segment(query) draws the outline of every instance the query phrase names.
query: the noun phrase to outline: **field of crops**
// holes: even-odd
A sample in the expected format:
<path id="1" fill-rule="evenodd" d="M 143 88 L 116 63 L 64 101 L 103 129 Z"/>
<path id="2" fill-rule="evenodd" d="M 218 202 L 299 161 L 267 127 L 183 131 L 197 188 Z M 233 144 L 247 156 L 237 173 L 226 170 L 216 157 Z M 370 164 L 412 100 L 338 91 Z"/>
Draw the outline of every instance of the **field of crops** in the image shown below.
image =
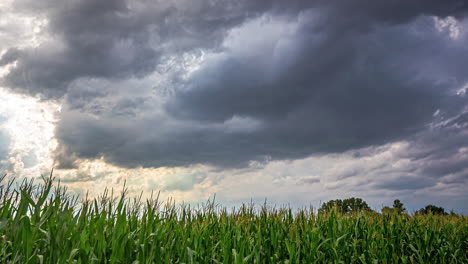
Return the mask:
<path id="1" fill-rule="evenodd" d="M 0 263 L 468 263 L 468 218 L 460 216 L 446 216 L 424 215 L 416 216 L 369 213 L 342 215 L 335 212 L 315 215 L 311 209 L 297 210 L 249 205 L 236 209 L 224 209 L 212 202 L 193 208 L 168 202 L 160 203 L 156 195 L 152 200 L 127 199 L 124 191 L 114 200 L 107 191 L 100 198 L 82 203 L 74 197 L 67 195 L 66 189 L 54 186 L 52 179 L 46 179 L 43 185 L 25 181 L 19 186 L 4 181 L 0 191 Z"/>

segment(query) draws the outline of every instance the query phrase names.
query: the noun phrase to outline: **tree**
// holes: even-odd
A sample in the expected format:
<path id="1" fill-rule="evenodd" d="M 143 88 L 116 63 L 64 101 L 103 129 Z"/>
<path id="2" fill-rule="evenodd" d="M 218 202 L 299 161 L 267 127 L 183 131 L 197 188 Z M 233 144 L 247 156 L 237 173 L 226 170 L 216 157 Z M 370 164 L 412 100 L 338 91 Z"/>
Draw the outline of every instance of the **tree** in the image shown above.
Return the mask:
<path id="1" fill-rule="evenodd" d="M 393 208 L 386 206 L 385 205 L 382 209 L 382 214 L 402 214 L 406 213 L 406 209 L 403 204 L 399 199 L 395 199 L 393 203 Z"/>
<path id="2" fill-rule="evenodd" d="M 458 218 L 459 215 L 455 213 L 456 212 L 452 209 L 450 212 L 450 216 L 457 216 Z"/>
<path id="3" fill-rule="evenodd" d="M 427 214 L 431 213 L 435 215 L 448 215 L 448 214 L 443 207 L 439 207 L 434 205 L 427 205 L 426 207 L 419 209 L 421 210 L 416 211 L 416 214 Z"/>
<path id="4" fill-rule="evenodd" d="M 394 200 L 393 204 L 393 208 L 394 208 L 397 214 L 402 214 L 406 212 L 406 208 L 404 208 L 404 206 L 402 202 L 398 199 L 395 199 L 397 200 Z"/>
<path id="5" fill-rule="evenodd" d="M 360 198 L 356 198 L 352 197 L 344 200 L 339 199 L 333 200 L 331 200 L 323 204 L 319 210 L 319 213 L 325 213 L 329 212 L 334 208 L 336 208 L 340 213 L 345 214 L 364 211 L 370 212 L 372 211 L 368 205 L 364 200 Z"/>

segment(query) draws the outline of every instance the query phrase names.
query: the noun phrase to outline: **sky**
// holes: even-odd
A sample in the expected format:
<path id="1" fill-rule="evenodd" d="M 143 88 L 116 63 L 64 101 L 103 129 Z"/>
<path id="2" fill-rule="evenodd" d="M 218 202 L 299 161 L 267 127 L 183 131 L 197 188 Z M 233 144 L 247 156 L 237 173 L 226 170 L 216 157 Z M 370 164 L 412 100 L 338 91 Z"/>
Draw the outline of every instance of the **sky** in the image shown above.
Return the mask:
<path id="1" fill-rule="evenodd" d="M 249 201 L 296 207 L 317 206 L 328 200 L 361 197 L 377 210 L 399 198 L 411 212 L 430 203 L 468 215 L 468 3 L 464 0 L 381 0 L 326 1 L 322 0 L 63 0 L 1 0 L 0 5 L 0 173 L 19 179 L 49 174 L 53 167 L 55 177 L 73 193 L 97 196 L 106 188 L 122 189 L 124 182 L 132 195 L 150 195 L 152 190 L 179 202 L 198 203 L 213 197 L 222 205 L 233 206 Z"/>

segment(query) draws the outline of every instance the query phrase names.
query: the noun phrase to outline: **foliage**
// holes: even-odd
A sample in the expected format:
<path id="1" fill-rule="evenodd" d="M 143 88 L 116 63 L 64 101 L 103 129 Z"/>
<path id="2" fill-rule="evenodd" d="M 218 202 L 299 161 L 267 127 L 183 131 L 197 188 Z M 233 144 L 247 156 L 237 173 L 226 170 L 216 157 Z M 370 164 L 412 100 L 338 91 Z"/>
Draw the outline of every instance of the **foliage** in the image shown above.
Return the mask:
<path id="1" fill-rule="evenodd" d="M 327 213 L 334 209 L 336 209 L 339 213 L 343 214 L 354 213 L 365 211 L 369 212 L 372 211 L 368 205 L 364 200 L 360 198 L 356 198 L 352 197 L 347 199 L 341 200 L 342 199 L 331 200 L 323 204 L 319 210 L 319 213 Z"/>
<path id="2" fill-rule="evenodd" d="M 427 214 L 444 215 L 448 215 L 448 214 L 443 207 L 439 207 L 434 205 L 427 205 L 426 207 L 422 208 L 415 213 L 418 214 Z"/>
<path id="3" fill-rule="evenodd" d="M 404 208 L 404 206 L 402 202 L 398 199 L 396 199 L 395 201 L 394 199 L 393 206 L 394 210 L 395 208 L 396 213 L 401 214 L 405 213 L 406 212 L 406 208 Z"/>
<path id="4" fill-rule="evenodd" d="M 403 204 L 399 199 L 395 199 L 393 203 L 393 208 L 387 207 L 389 206 L 384 206 L 382 209 L 382 214 L 402 214 L 406 213 L 406 209 Z"/>
<path id="5" fill-rule="evenodd" d="M 44 184 L 35 185 L 30 181 L 25 181 L 16 189 L 11 181 L 0 187 L 0 263 L 180 263 L 466 263 L 468 240 L 468 222 L 465 216 L 456 217 L 433 215 L 382 215 L 363 212 L 343 215 L 333 211 L 328 214 L 314 214 L 313 209 L 304 209 L 294 212 L 289 208 L 270 208 L 265 205 L 259 208 L 251 204 L 229 211 L 216 205 L 212 201 L 195 208 L 185 205 L 175 206 L 173 202 L 160 203 L 157 196 L 144 201 L 140 198 L 128 199 L 125 188 L 117 199 L 106 190 L 99 198 L 78 203 L 76 197 L 68 195 L 65 188 L 52 185 L 52 178 L 47 178 Z"/>

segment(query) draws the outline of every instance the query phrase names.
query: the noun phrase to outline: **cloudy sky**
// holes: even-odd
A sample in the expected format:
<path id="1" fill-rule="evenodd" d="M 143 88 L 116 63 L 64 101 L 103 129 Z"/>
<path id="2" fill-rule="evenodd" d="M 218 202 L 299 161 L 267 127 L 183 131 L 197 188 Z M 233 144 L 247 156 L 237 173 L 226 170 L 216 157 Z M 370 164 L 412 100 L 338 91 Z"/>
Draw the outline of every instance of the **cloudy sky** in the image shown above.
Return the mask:
<path id="1" fill-rule="evenodd" d="M 0 172 L 13 177 L 37 177 L 55 168 L 55 175 L 75 193 L 99 194 L 105 187 L 120 188 L 125 181 L 133 194 L 161 190 L 161 196 L 192 203 L 204 201 L 215 194 L 218 202 L 228 206 L 250 201 L 288 204 L 297 207 L 337 198 L 362 197 L 377 209 L 399 197 L 411 211 L 431 203 L 468 214 L 468 26 L 468 3 L 464 0 L 377 0 L 327 1 L 321 0 L 64 0 L 1 0 L 0 5 Z"/>

